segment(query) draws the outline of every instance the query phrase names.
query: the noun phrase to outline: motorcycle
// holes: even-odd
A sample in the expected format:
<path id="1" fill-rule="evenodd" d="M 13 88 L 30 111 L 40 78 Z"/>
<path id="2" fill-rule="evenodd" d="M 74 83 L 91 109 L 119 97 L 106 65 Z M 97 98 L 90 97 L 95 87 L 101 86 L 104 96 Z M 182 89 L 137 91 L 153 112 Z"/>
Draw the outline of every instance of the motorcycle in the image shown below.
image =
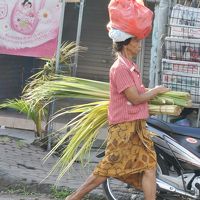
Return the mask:
<path id="1" fill-rule="evenodd" d="M 155 134 L 152 139 L 153 139 L 157 156 L 157 200 L 181 200 L 186 199 L 184 200 L 200 199 L 200 128 L 196 128 L 180 126 L 162 121 L 155 118 L 148 118 L 147 123 L 148 129 Z M 142 192 L 137 190 L 131 186 L 113 178 L 109 178 L 102 184 L 107 200 L 140 200 L 144 199 Z M 103 152 L 96 156 L 99 158 L 103 157 L 105 153 Z"/>

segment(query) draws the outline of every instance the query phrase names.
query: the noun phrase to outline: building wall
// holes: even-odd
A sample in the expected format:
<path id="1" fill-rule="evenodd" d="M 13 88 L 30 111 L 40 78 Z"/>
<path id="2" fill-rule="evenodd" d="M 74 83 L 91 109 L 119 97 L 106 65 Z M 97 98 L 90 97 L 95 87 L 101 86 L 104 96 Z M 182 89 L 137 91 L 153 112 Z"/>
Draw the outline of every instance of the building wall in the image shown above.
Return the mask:
<path id="1" fill-rule="evenodd" d="M 106 25 L 108 23 L 109 19 L 107 7 L 110 0 L 85 0 L 86 3 L 84 9 L 84 10 L 81 39 L 81 45 L 89 49 L 85 52 L 80 54 L 78 65 L 77 75 L 78 77 L 87 78 L 104 81 L 108 81 L 108 77 L 109 69 L 113 62 L 112 49 L 112 42 L 109 38 L 107 34 Z M 67 4 L 66 9 L 64 28 L 63 41 L 72 40 L 72 41 L 76 39 L 76 29 L 78 18 L 78 7 L 73 4 Z M 150 55 L 151 51 L 151 34 L 145 41 L 144 59 L 143 72 L 143 81 L 146 87 L 147 85 L 148 87 L 149 79 Z M 148 2 L 148 6 L 153 10 L 154 4 Z"/>

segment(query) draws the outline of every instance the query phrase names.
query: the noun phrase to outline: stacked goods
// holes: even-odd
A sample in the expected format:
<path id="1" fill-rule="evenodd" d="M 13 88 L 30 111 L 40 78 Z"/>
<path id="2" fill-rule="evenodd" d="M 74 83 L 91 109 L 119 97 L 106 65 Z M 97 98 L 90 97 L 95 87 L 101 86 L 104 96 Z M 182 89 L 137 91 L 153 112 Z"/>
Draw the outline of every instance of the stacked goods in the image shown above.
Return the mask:
<path id="1" fill-rule="evenodd" d="M 165 38 L 165 58 L 167 59 L 162 59 L 162 75 L 161 80 L 163 85 L 177 91 L 182 91 L 190 93 L 194 104 L 200 104 L 200 40 L 199 42 L 200 34 L 200 9 L 191 7 L 183 6 L 178 4 L 173 7 L 171 14 L 169 26 L 170 30 L 169 32 L 170 36 Z"/>
<path id="2" fill-rule="evenodd" d="M 172 91 L 164 93 L 158 95 L 151 100 L 150 102 L 151 104 L 160 105 L 175 105 L 183 107 L 191 107 L 192 104 L 191 99 L 191 95 L 190 97 L 189 93 L 183 92 Z"/>
<path id="3" fill-rule="evenodd" d="M 174 6 L 171 14 L 170 23 L 170 35 L 174 37 L 189 38 L 200 38 L 200 9 L 198 8 L 196 8 L 184 6 L 178 4 Z"/>
<path id="4" fill-rule="evenodd" d="M 200 39 L 194 39 L 180 38 L 170 37 L 166 37 L 165 40 L 165 41 L 166 59 L 178 60 L 194 62 L 200 62 Z"/>
<path id="5" fill-rule="evenodd" d="M 175 60 L 163 59 L 162 62 L 162 70 L 169 71 L 175 71 L 173 72 L 178 73 L 184 75 L 190 74 L 189 75 L 193 74 L 191 75 L 193 76 L 200 76 L 200 63 L 195 62 L 194 64 L 194 62 L 190 62 Z"/>
<path id="6" fill-rule="evenodd" d="M 181 114 L 182 110 L 183 109 L 179 106 L 173 105 L 163 105 L 161 106 L 160 104 L 160 106 L 152 104 L 149 105 L 150 114 L 152 115 L 156 115 L 161 114 L 168 115 L 179 116 Z"/>
<path id="7" fill-rule="evenodd" d="M 164 59 L 162 61 L 162 83 L 173 90 L 187 92 L 191 94 L 193 103 L 197 103 L 196 104 L 200 103 L 200 63 L 194 62 L 180 61 Z"/>
<path id="8" fill-rule="evenodd" d="M 166 93 L 160 94 L 153 99 L 149 102 L 149 110 L 150 114 L 155 115 L 164 114 L 176 116 L 179 116 L 182 111 L 183 108 L 186 107 L 191 107 L 192 105 L 191 96 L 188 94 L 190 93 L 182 92 L 171 91 Z"/>

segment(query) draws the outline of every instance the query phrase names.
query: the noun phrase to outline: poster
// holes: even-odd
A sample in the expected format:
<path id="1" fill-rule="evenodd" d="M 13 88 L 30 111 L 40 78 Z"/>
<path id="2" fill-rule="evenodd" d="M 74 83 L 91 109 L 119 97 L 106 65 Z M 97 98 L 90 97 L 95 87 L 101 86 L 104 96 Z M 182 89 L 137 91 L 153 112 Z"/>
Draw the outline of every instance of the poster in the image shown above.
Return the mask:
<path id="1" fill-rule="evenodd" d="M 0 54 L 20 55 L 24 56 L 52 58 L 56 51 L 59 28 L 62 3 L 58 0 L 0 0 Z"/>

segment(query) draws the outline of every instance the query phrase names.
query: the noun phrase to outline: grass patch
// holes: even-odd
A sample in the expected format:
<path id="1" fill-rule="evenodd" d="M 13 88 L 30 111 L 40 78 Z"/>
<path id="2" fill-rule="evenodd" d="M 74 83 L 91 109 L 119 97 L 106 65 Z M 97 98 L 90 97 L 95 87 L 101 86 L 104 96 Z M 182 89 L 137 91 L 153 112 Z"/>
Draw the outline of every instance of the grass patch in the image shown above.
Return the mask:
<path id="1" fill-rule="evenodd" d="M 11 141 L 11 138 L 6 136 L 0 136 L 0 143 L 4 143 L 3 144 L 7 143 Z"/>
<path id="2" fill-rule="evenodd" d="M 52 187 L 51 190 L 51 195 L 52 197 L 57 199 L 59 200 L 63 200 L 73 192 L 71 189 L 67 188 L 62 188 L 60 189 L 59 187 L 59 189 L 55 187 Z M 105 197 L 101 196 L 93 195 L 94 194 L 89 194 L 82 200 L 106 200 Z"/>
<path id="3" fill-rule="evenodd" d="M 16 140 L 16 145 L 18 149 L 22 149 L 22 148 L 27 146 L 27 145 L 24 141 L 20 140 Z"/>
<path id="4" fill-rule="evenodd" d="M 52 187 L 51 190 L 51 194 L 50 195 L 54 198 L 61 200 L 62 200 L 68 196 L 72 193 L 72 190 L 64 188 L 63 189 L 59 189 L 55 187 Z"/>
<path id="5" fill-rule="evenodd" d="M 18 185 L 14 187 L 9 187 L 5 192 L 9 194 L 17 194 L 25 196 L 35 195 L 36 193 L 30 191 L 25 187 L 27 186 L 22 185 Z"/>

